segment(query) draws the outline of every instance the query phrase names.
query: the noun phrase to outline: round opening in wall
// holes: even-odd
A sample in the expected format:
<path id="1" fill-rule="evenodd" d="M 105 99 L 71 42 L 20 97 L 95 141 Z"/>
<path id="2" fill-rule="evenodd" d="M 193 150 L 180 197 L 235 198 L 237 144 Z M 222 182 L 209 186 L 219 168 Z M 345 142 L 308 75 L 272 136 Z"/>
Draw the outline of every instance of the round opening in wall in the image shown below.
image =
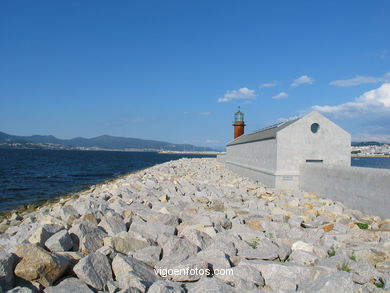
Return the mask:
<path id="1" fill-rule="evenodd" d="M 319 131 L 320 127 L 321 126 L 317 123 L 313 123 L 311 126 L 311 129 L 312 133 L 317 133 Z"/>

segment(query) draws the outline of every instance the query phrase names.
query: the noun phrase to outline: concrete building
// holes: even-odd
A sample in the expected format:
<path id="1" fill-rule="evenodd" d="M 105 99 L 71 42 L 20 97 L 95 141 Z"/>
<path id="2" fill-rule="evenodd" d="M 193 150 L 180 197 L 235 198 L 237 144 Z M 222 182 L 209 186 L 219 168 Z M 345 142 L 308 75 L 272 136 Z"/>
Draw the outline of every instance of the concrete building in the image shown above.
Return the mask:
<path id="1" fill-rule="evenodd" d="M 247 176 L 260 181 L 268 186 L 278 188 L 299 188 L 300 180 L 300 171 L 303 166 L 309 164 L 316 164 L 338 166 L 350 166 L 351 160 L 351 135 L 322 115 L 317 112 L 311 112 L 306 116 L 268 127 L 263 129 L 246 135 L 242 135 L 227 144 L 227 150 L 223 160 L 228 168 L 242 175 Z"/>

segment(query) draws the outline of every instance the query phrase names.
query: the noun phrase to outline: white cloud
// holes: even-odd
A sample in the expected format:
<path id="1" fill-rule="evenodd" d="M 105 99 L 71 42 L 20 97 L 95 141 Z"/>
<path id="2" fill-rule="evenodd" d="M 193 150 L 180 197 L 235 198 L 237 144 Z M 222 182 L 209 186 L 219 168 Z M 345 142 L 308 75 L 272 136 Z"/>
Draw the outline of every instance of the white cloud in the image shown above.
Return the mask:
<path id="1" fill-rule="evenodd" d="M 201 112 L 200 115 L 207 116 L 211 115 L 211 112 Z"/>
<path id="2" fill-rule="evenodd" d="M 291 85 L 293 87 L 297 87 L 303 84 L 312 84 L 314 83 L 314 79 L 311 77 L 307 75 L 302 75 L 302 76 L 294 80 Z"/>
<path id="3" fill-rule="evenodd" d="M 354 100 L 354 101 L 334 106 L 325 105 L 321 106 L 317 105 L 312 107 L 312 109 L 321 112 L 325 113 L 329 113 L 339 117 L 343 116 L 356 117 L 362 114 L 367 113 L 381 113 L 385 112 L 390 114 L 390 83 L 385 83 L 378 88 L 373 90 L 368 91 L 363 94 L 359 97 Z"/>
<path id="4" fill-rule="evenodd" d="M 276 82 L 272 82 L 270 83 L 266 83 L 260 84 L 260 86 L 258 87 L 263 88 L 268 88 L 277 86 L 279 84 Z"/>
<path id="5" fill-rule="evenodd" d="M 330 82 L 330 85 L 342 87 L 356 86 L 357 85 L 371 83 L 389 82 L 390 80 L 390 73 L 386 73 L 383 77 L 362 76 L 357 76 L 353 78 L 349 79 L 341 80 L 335 80 Z"/>
<path id="6" fill-rule="evenodd" d="M 227 92 L 223 97 L 218 99 L 218 102 L 228 102 L 235 99 L 254 99 L 256 98 L 255 91 L 247 88 L 241 88 L 237 90 L 233 90 L 227 91 Z"/>
<path id="7" fill-rule="evenodd" d="M 390 143 L 390 134 L 386 134 L 380 133 L 381 134 L 374 133 L 370 133 L 364 132 L 356 135 L 353 135 L 353 141 L 374 141 Z"/>
<path id="8" fill-rule="evenodd" d="M 292 120 L 299 118 L 303 117 L 301 116 L 303 115 L 294 115 L 296 116 L 285 117 L 281 117 L 277 119 L 277 123 L 284 122 Z"/>
<path id="9" fill-rule="evenodd" d="M 272 97 L 274 99 L 284 99 L 288 97 L 288 94 L 285 92 L 280 92 L 280 93 Z"/>

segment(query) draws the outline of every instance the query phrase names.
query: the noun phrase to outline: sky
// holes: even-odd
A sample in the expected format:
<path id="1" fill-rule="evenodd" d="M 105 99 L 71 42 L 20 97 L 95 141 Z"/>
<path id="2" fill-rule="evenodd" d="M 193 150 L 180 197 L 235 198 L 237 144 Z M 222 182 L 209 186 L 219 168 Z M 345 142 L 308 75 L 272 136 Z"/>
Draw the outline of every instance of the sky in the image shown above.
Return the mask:
<path id="1" fill-rule="evenodd" d="M 93 137 L 105 134 L 215 147 L 223 146 L 233 138 L 233 117 L 239 105 L 245 116 L 246 133 L 317 110 L 351 133 L 353 141 L 374 140 L 390 143 L 390 1 L 383 0 L 371 1 L 316 1 L 176 0 L 113 1 L 87 0 L 46 1 L 14 0 L 0 2 L 0 131 L 16 135 L 51 134 L 60 138 Z"/>

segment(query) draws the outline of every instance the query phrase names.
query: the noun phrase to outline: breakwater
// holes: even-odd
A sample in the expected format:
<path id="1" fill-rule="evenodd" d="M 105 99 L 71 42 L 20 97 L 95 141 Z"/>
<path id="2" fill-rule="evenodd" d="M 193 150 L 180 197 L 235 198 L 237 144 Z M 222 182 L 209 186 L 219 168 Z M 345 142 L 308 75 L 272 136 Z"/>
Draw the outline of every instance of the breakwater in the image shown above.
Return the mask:
<path id="1" fill-rule="evenodd" d="M 0 284 L 4 290 L 12 287 L 27 288 L 25 292 L 92 292 L 96 291 L 113 292 L 126 289 L 130 292 L 256 292 L 260 290 L 272 292 L 373 292 L 380 288 L 390 289 L 390 221 L 350 209 L 339 202 L 321 198 L 313 193 L 298 191 L 285 191 L 268 188 L 250 179 L 234 174 L 214 159 L 204 158 L 172 161 L 131 174 L 63 199 L 56 203 L 40 207 L 36 211 L 13 215 L 1 223 L 2 233 L 0 237 Z M 224 270 L 228 274 L 216 274 Z"/>
<path id="2" fill-rule="evenodd" d="M 159 154 L 155 152 L 97 151 L 57 150 L 11 149 L 0 149 L 0 212 L 12 210 L 27 205 L 34 204 L 67 194 L 76 192 L 119 176 L 155 165 L 185 157 L 193 158 L 207 156 L 203 154 L 199 155 L 187 154 Z"/>

